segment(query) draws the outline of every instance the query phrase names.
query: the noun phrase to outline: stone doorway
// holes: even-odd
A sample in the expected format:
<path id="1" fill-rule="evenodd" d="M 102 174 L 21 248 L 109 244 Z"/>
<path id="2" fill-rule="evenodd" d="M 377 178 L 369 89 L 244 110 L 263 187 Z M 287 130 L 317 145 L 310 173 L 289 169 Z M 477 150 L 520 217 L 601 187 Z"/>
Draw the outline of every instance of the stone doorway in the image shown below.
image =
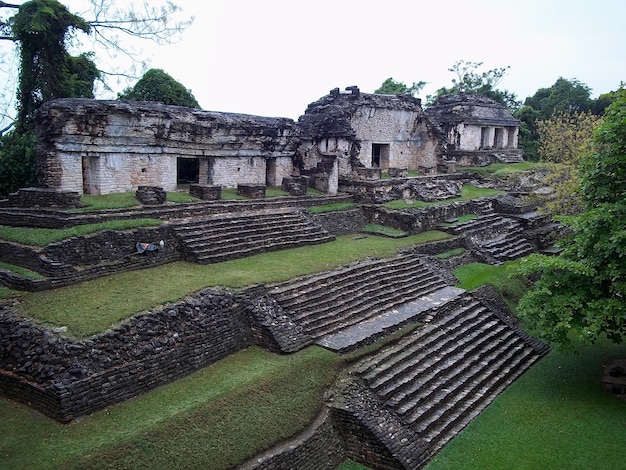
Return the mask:
<path id="1" fill-rule="evenodd" d="M 374 168 L 379 168 L 385 170 L 389 168 L 390 144 L 372 143 L 372 157 L 371 166 Z"/>
<path id="2" fill-rule="evenodd" d="M 186 158 L 178 157 L 177 160 L 177 185 L 184 185 L 194 183 L 198 183 L 199 179 L 199 158 Z"/>

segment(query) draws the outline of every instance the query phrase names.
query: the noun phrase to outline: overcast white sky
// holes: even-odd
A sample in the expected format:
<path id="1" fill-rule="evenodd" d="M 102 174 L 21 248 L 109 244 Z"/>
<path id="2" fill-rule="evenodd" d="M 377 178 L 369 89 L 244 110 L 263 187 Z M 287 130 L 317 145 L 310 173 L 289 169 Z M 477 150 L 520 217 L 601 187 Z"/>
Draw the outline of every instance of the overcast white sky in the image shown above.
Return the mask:
<path id="1" fill-rule="evenodd" d="M 498 88 L 512 91 L 522 100 L 544 87 L 549 87 L 560 77 L 579 80 L 591 87 L 593 97 L 617 89 L 621 81 L 626 81 L 626 0 L 449 0 L 445 1 L 391 0 L 369 2 L 364 0 L 173 0 L 196 20 L 177 44 L 143 49 L 153 68 L 161 68 L 189 88 L 204 109 L 298 119 L 310 103 L 327 94 L 332 88 L 356 85 L 364 92 L 373 92 L 388 77 L 410 84 L 419 81 L 428 82 L 421 98 L 444 86 L 450 86 L 454 75 L 447 70 L 458 60 L 483 62 L 482 70 L 511 66 Z M 62 1 L 72 9 L 73 0 Z"/>

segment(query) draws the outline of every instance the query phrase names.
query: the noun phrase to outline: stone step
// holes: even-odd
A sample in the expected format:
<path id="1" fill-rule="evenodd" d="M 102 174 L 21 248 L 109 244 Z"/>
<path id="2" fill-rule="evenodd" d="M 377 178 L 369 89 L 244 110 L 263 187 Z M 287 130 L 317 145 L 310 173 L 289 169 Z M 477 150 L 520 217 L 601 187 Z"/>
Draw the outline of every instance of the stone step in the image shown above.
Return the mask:
<path id="1" fill-rule="evenodd" d="M 450 387 L 440 389 L 439 393 L 426 402 L 416 407 L 404 416 L 405 421 L 415 430 L 421 434 L 426 434 L 439 424 L 445 422 L 446 416 L 451 415 L 453 411 L 457 411 L 457 418 L 460 410 L 465 410 L 469 407 L 467 402 L 472 403 L 478 391 L 484 388 L 483 393 L 488 392 L 488 385 L 496 383 L 507 375 L 508 371 L 520 363 L 527 356 L 523 354 L 524 346 L 519 338 L 511 343 L 503 343 L 493 348 L 493 352 L 489 352 L 488 360 L 483 360 L 473 363 L 466 373 L 448 386 Z"/>
<path id="2" fill-rule="evenodd" d="M 327 295 L 329 289 L 341 289 L 343 285 L 349 285 L 365 278 L 380 277 L 391 271 L 402 269 L 425 269 L 419 258 L 410 255 L 400 257 L 362 262 L 354 266 L 344 268 L 319 275 L 309 277 L 298 281 L 287 283 L 281 286 L 272 287 L 272 295 L 281 302 L 288 304 L 292 299 L 309 296 L 316 294 L 320 296 Z"/>
<path id="3" fill-rule="evenodd" d="M 372 389 L 379 389 L 400 373 L 412 366 L 413 361 L 417 361 L 434 354 L 446 345 L 446 339 L 453 333 L 458 336 L 468 333 L 486 320 L 482 313 L 487 309 L 476 302 L 471 314 L 456 315 L 452 321 L 443 326 L 430 324 L 424 327 L 414 339 L 393 354 L 381 357 L 380 362 L 361 375 Z"/>
<path id="4" fill-rule="evenodd" d="M 319 227 L 315 226 L 300 219 L 296 221 L 288 221 L 276 220 L 260 222 L 256 221 L 249 221 L 251 222 L 242 221 L 236 225 L 231 225 L 227 227 L 215 226 L 208 226 L 201 228 L 177 230 L 177 235 L 186 242 L 189 243 L 198 239 L 223 238 L 224 235 L 229 233 L 242 235 L 248 233 L 252 234 L 260 232 L 272 232 L 278 229 L 283 230 L 287 228 L 309 228 L 313 227 L 320 231 Z"/>
<path id="5" fill-rule="evenodd" d="M 434 444 L 438 441 L 446 441 L 453 437 L 449 434 L 460 429 L 491 403 L 496 396 L 500 393 L 534 363 L 537 358 L 527 350 L 516 348 L 495 363 L 493 372 L 485 375 L 469 383 L 456 398 L 446 401 L 447 406 L 439 410 L 425 421 L 411 427 L 418 431 L 426 441 Z"/>
<path id="6" fill-rule="evenodd" d="M 435 275 L 423 268 L 420 272 L 400 271 L 395 272 L 386 270 L 381 273 L 385 275 L 385 283 L 378 284 L 370 281 L 379 279 L 380 272 L 372 273 L 368 272 L 363 276 L 348 281 L 342 280 L 340 284 L 333 286 L 330 290 L 320 289 L 308 295 L 291 297 L 285 301 L 282 297 L 278 299 L 281 306 L 294 312 L 297 319 L 303 313 L 329 308 L 340 310 L 343 305 L 366 298 L 369 294 L 382 291 L 386 288 L 397 290 L 411 285 L 430 281 Z M 358 290 L 358 296 L 354 296 Z"/>
<path id="7" fill-rule="evenodd" d="M 410 412 L 422 403 L 430 403 L 429 399 L 443 387 L 449 387 L 454 380 L 456 376 L 466 375 L 471 366 L 481 361 L 484 356 L 504 342 L 509 340 L 513 334 L 510 330 L 504 333 L 505 326 L 501 324 L 496 326 L 494 321 L 490 323 L 491 331 L 486 328 L 479 330 L 472 336 L 471 340 L 456 346 L 432 364 L 430 369 L 423 368 L 418 371 L 414 380 L 409 386 L 397 391 L 387 399 L 387 404 L 395 409 L 399 414 L 404 415 Z M 502 335 L 498 339 L 497 335 Z"/>
<path id="8" fill-rule="evenodd" d="M 385 381 L 372 387 L 381 398 L 395 404 L 400 404 L 407 396 L 416 391 L 411 389 L 419 384 L 426 384 L 432 372 L 438 370 L 440 363 L 449 362 L 449 358 L 461 354 L 467 354 L 475 349 L 475 345 L 469 344 L 473 341 L 480 345 L 483 337 L 492 337 L 491 329 L 501 331 L 496 327 L 498 323 L 491 318 L 483 316 L 475 319 L 475 321 L 466 323 L 455 337 L 446 337 L 445 340 L 433 345 L 433 349 L 429 348 L 423 351 L 429 351 L 418 361 L 411 361 L 401 370 L 397 370 L 396 374 Z"/>
<path id="9" fill-rule="evenodd" d="M 334 310 L 324 316 L 320 315 L 312 316 L 310 321 L 303 320 L 299 322 L 308 333 L 315 337 L 319 337 L 348 326 L 388 310 L 392 310 L 396 306 L 410 301 L 421 296 L 439 289 L 445 285 L 440 279 L 436 278 L 428 284 L 414 287 L 413 289 L 398 289 L 396 295 L 390 296 L 387 292 L 383 292 L 375 298 L 364 298 L 357 294 L 358 302 L 352 305 L 350 310 L 343 309 L 339 311 Z"/>
<path id="10" fill-rule="evenodd" d="M 376 377 L 401 363 L 408 358 L 429 348 L 435 348 L 443 343 L 442 339 L 451 332 L 474 322 L 480 321 L 480 315 L 485 309 L 480 303 L 472 299 L 462 298 L 462 304 L 446 317 L 446 322 L 434 321 L 424 326 L 414 334 L 380 352 L 373 357 L 362 362 L 357 370 L 368 383 L 374 381 Z"/>
<path id="11" fill-rule="evenodd" d="M 289 229 L 282 232 L 255 233 L 249 235 L 237 233 L 230 236 L 223 235 L 218 238 L 213 237 L 205 239 L 196 240 L 186 243 L 187 248 L 197 253 L 208 251 L 224 249 L 228 249 L 229 246 L 247 244 L 261 244 L 278 240 L 290 241 L 304 239 L 308 237 L 315 237 L 322 236 L 333 240 L 333 236 L 318 230 L 311 230 L 309 227 L 301 230 L 293 230 Z"/>

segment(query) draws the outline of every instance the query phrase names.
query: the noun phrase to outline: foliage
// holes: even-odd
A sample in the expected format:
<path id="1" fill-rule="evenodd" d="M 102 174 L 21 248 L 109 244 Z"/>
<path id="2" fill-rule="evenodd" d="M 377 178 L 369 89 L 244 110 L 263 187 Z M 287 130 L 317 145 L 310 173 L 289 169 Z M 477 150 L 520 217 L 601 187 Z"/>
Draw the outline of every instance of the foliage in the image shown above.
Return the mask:
<path id="1" fill-rule="evenodd" d="M 588 112 L 592 109 L 591 89 L 585 84 L 576 79 L 570 80 L 560 77 L 550 88 L 541 88 L 531 97 L 526 98 L 524 105 L 530 107 L 539 112 L 539 119 L 549 119 L 554 114 L 558 112 L 562 113 L 573 114 L 584 112 Z"/>
<path id="2" fill-rule="evenodd" d="M 89 33 L 90 25 L 80 17 L 69 12 L 66 7 L 55 0 L 31 0 L 21 5 L 17 13 L 9 21 L 14 38 L 20 45 L 20 55 L 18 99 L 18 124 L 31 129 L 34 112 L 44 101 L 61 97 L 93 97 L 93 84 L 99 73 L 89 54 L 84 54 L 73 58 L 67 51 L 69 37 L 77 30 Z"/>
<path id="3" fill-rule="evenodd" d="M 410 87 L 403 82 L 397 82 L 391 77 L 386 79 L 378 89 L 373 92 L 376 94 L 401 95 L 407 95 L 416 96 L 423 88 L 427 83 L 423 81 L 418 82 L 414 82 Z"/>
<path id="4" fill-rule="evenodd" d="M 123 100 L 148 101 L 157 101 L 169 105 L 175 105 L 193 108 L 201 108 L 190 90 L 186 89 L 183 85 L 161 69 L 149 69 L 143 76 L 132 88 L 128 88 L 118 95 L 118 99 Z"/>
<path id="5" fill-rule="evenodd" d="M 580 166 L 581 196 L 584 212 L 580 215 L 567 218 L 563 221 L 573 234 L 560 243 L 563 250 L 559 257 L 532 256 L 522 265 L 521 272 L 528 276 L 539 277 L 532 289 L 520 302 L 518 312 L 531 328 L 544 338 L 566 348 L 572 346 L 572 335 L 590 343 L 603 336 L 620 343 L 626 334 L 626 177 L 624 166 L 626 159 L 626 91 L 622 90 L 619 97 L 608 109 L 603 123 L 596 132 L 594 152 L 584 158 Z"/>
<path id="6" fill-rule="evenodd" d="M 591 153 L 593 136 L 596 128 L 602 122 L 602 118 L 588 112 L 572 113 L 556 112 L 551 118 L 537 122 L 537 129 L 539 137 L 539 152 L 542 161 L 550 165 L 550 171 L 546 178 L 546 184 L 554 190 L 550 198 L 543 202 L 544 208 L 549 212 L 561 215 L 574 215 L 580 211 L 579 188 L 578 168 L 583 156 Z"/>
<path id="7" fill-rule="evenodd" d="M 496 88 L 501 79 L 503 78 L 510 66 L 493 69 L 479 73 L 478 70 L 483 64 L 482 62 L 472 62 L 459 60 L 448 70 L 456 75 L 452 80 L 452 86 L 449 88 L 444 87 L 439 89 L 434 96 L 428 96 L 428 103 L 432 104 L 436 98 L 447 94 L 468 93 L 477 93 L 488 97 L 504 105 L 513 110 L 518 108 L 521 104 L 518 100 L 515 94 L 505 90 L 499 90 Z"/>
<path id="8" fill-rule="evenodd" d="M 4 197 L 20 188 L 36 186 L 37 182 L 36 171 L 36 160 L 35 135 L 33 131 L 25 131 L 22 129 L 14 129 L 7 134 L 0 137 L 0 198 Z"/>

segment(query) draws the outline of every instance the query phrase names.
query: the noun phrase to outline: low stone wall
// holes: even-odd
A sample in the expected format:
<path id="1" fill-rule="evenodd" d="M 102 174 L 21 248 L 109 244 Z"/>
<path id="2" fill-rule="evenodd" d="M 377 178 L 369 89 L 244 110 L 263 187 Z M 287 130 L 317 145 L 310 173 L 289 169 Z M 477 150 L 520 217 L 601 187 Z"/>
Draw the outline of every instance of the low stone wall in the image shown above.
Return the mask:
<path id="1" fill-rule="evenodd" d="M 323 227 L 325 230 L 334 235 L 338 235 L 359 233 L 367 223 L 367 220 L 361 208 L 356 208 L 348 210 L 311 214 L 311 217 L 315 223 Z"/>
<path id="2" fill-rule="evenodd" d="M 67 422 L 105 407 L 128 399 L 180 378 L 251 345 L 250 332 L 243 309 L 232 293 L 207 289 L 180 302 L 164 306 L 161 310 L 139 314 L 115 329 L 85 340 L 69 338 L 56 331 L 40 327 L 17 315 L 10 307 L 0 305 L 0 393 L 14 400 L 29 404 L 43 413 L 61 422 Z"/>
<path id="3" fill-rule="evenodd" d="M 14 193 L 9 194 L 8 198 L 7 205 L 14 207 L 31 207 L 54 208 L 76 208 L 82 206 L 79 193 L 74 191 L 63 191 L 52 189 L 51 188 L 23 188 Z"/>
<path id="4" fill-rule="evenodd" d="M 320 415 L 312 425 L 300 435 L 280 446 L 260 455 L 238 467 L 239 470 L 319 470 L 323 469 L 334 470 L 346 459 L 345 451 L 340 437 L 333 426 L 333 421 L 328 409 L 324 409 Z"/>
<path id="5" fill-rule="evenodd" d="M 221 189 L 222 189 L 220 185 L 210 185 L 194 184 L 190 184 L 189 189 L 189 194 L 194 197 L 204 200 L 221 200 Z"/>
<path id="6" fill-rule="evenodd" d="M 371 222 L 395 228 L 412 234 L 437 229 L 440 224 L 447 219 L 452 218 L 456 218 L 468 214 L 479 214 L 484 210 L 485 204 L 491 201 L 491 198 L 476 199 L 416 209 L 391 210 L 383 206 L 373 205 L 367 205 L 363 206 L 363 210 L 367 219 Z"/>

